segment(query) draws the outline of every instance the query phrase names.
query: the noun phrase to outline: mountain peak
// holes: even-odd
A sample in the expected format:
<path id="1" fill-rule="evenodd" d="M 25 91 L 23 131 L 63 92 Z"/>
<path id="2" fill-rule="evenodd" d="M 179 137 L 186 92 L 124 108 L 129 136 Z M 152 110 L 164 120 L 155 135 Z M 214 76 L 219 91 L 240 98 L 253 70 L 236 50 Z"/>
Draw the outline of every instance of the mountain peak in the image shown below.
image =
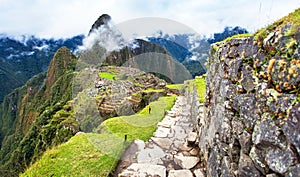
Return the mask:
<path id="1" fill-rule="evenodd" d="M 91 28 L 89 32 L 89 34 L 94 30 L 99 28 L 101 26 L 108 23 L 111 19 L 111 17 L 107 14 L 102 14 L 94 23 Z"/>
<path id="2" fill-rule="evenodd" d="M 59 48 L 55 54 L 51 62 L 50 63 L 47 74 L 46 88 L 47 92 L 46 93 L 51 90 L 52 85 L 56 82 L 58 78 L 65 74 L 67 70 L 74 70 L 77 60 L 76 55 L 75 57 L 67 47 L 63 46 L 64 47 Z"/>

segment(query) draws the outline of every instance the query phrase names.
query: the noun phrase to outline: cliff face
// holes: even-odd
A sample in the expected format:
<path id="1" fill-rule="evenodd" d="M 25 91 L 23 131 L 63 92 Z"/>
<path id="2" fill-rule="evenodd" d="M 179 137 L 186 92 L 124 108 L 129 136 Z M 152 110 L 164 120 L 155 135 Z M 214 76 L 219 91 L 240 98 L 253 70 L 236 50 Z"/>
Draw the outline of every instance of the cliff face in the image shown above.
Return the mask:
<path id="1" fill-rule="evenodd" d="M 209 176 L 264 176 L 268 175 L 273 176 L 298 176 L 300 172 L 300 101 L 299 89 L 300 83 L 300 46 L 299 9 L 288 16 L 260 31 L 253 36 L 244 38 L 234 38 L 211 46 L 209 62 L 209 69 L 207 75 L 206 107 L 205 118 L 197 121 L 197 127 L 199 135 L 199 144 L 205 172 Z"/>

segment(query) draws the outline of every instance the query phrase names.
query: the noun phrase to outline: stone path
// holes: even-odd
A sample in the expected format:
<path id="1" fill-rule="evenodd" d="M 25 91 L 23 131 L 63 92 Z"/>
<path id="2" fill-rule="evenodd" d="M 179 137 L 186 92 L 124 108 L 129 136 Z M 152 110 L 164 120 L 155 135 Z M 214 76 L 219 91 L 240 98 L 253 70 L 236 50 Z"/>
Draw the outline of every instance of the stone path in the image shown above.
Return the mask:
<path id="1" fill-rule="evenodd" d="M 200 160 L 198 156 L 199 150 L 195 143 L 197 135 L 193 130 L 193 124 L 190 115 L 190 105 L 187 104 L 187 99 L 183 96 L 178 96 L 175 104 L 162 121 L 158 123 L 157 129 L 152 138 L 147 143 L 137 139 L 125 152 L 121 160 L 128 163 L 123 163 L 125 169 L 117 176 L 125 177 L 134 176 L 138 177 L 147 176 L 175 177 L 184 176 L 184 177 L 203 176 L 202 172 L 195 169 Z"/>

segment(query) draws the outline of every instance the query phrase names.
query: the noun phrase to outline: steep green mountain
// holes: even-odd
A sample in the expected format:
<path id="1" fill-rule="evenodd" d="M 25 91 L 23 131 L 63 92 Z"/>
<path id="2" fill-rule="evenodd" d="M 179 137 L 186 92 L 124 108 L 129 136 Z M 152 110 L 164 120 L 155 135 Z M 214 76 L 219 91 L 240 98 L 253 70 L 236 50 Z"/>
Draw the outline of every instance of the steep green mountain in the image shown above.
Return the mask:
<path id="1" fill-rule="evenodd" d="M 45 72 L 47 69 L 54 54 L 60 47 L 65 46 L 69 48 L 73 53 L 80 46 L 83 44 L 84 35 L 79 35 L 66 39 L 42 39 L 32 36 L 21 36 L 17 38 L 11 37 L 0 33 L 0 80 L 1 84 L 0 91 L 0 102 L 2 102 L 5 95 L 9 93 L 14 89 L 21 86 L 26 83 L 28 79 L 41 72 Z M 209 43 L 217 42 L 235 34 L 239 34 L 247 32 L 246 30 L 240 27 L 230 28 L 232 27 L 226 27 L 223 32 L 214 34 L 214 38 L 190 40 L 191 36 L 190 34 L 176 34 L 172 36 L 168 35 L 148 38 L 149 42 L 146 45 L 152 46 L 151 42 L 164 48 L 176 60 L 183 64 L 193 77 L 204 74 L 206 72 L 205 63 L 208 57 Z M 111 18 L 109 15 L 105 14 L 99 17 L 92 26 L 89 33 L 90 34 L 100 26 L 108 22 Z"/>
<path id="2" fill-rule="evenodd" d="M 139 70 L 132 67 L 118 67 L 127 62 L 126 57 L 132 52 L 127 48 L 117 52 L 112 53 L 102 60 L 105 51 L 102 47 L 95 45 L 92 49 L 82 53 L 78 59 L 65 47 L 60 48 L 55 54 L 49 66 L 48 71 L 35 76 L 27 82 L 24 86 L 17 89 L 5 97 L 3 102 L 0 106 L 0 133 L 1 131 L 0 169 L 2 176 L 16 176 L 32 163 L 36 161 L 46 150 L 68 140 L 79 131 L 90 132 L 94 132 L 99 125 L 106 119 L 120 115 L 129 115 L 134 114 L 151 102 L 166 94 L 171 89 L 165 88 L 166 84 L 163 80 L 159 79 L 153 75 Z M 142 47 L 136 53 L 147 51 L 167 53 L 164 49 L 153 44 Z M 111 55 L 120 56 L 120 60 L 112 60 Z M 172 70 L 171 65 L 168 69 Z M 107 66 L 108 64 L 116 66 Z"/>
<path id="3" fill-rule="evenodd" d="M 151 137 L 156 128 L 156 124 L 164 117 L 165 110 L 170 110 L 175 100 L 175 96 L 160 97 L 158 100 L 150 103 L 153 112 L 149 115 L 148 111 L 149 107 L 146 107 L 137 114 L 129 116 L 121 116 L 112 118 L 103 122 L 98 129 L 98 133 L 81 133 L 71 138 L 68 142 L 54 148 L 48 151 L 34 164 L 23 174 L 20 176 L 83 176 L 107 176 L 111 174 L 118 162 L 118 161 L 124 150 L 129 144 L 131 142 L 136 139 L 147 140 Z M 136 126 L 137 123 L 143 124 L 149 126 Z M 124 140 L 125 133 L 128 138 Z"/>
<path id="4" fill-rule="evenodd" d="M 184 86 L 191 105 L 191 114 L 195 122 L 195 130 L 198 136 L 196 141 L 199 148 L 200 162 L 196 165 L 194 170 L 190 170 L 190 175 L 213 176 L 299 176 L 300 169 L 299 160 L 300 149 L 299 134 L 299 112 L 300 108 L 299 91 L 300 79 L 299 75 L 300 65 L 299 60 L 300 42 L 300 13 L 299 9 L 293 13 L 260 30 L 253 35 L 238 35 L 211 46 L 210 66 L 208 75 L 206 79 L 207 88 L 204 103 L 206 110 L 199 109 L 198 94 L 204 91 L 198 87 L 205 84 L 200 80 L 188 81 L 188 85 Z M 129 118 L 117 117 L 105 121 L 96 129 L 101 135 L 89 134 L 80 134 L 72 138 L 69 142 L 46 152 L 44 156 L 26 171 L 22 176 L 49 176 L 53 175 L 104 176 L 114 167 L 114 158 L 118 158 L 124 144 L 124 134 L 137 135 L 144 135 L 147 130 L 127 127 Z M 111 73 L 100 74 L 105 78 L 116 79 Z M 135 119 L 140 114 L 147 115 L 147 109 L 143 109 L 139 114 L 133 116 Z M 139 122 L 150 121 L 139 116 Z M 107 136 L 112 131 L 118 138 Z M 136 138 L 139 136 L 130 136 L 129 140 Z M 98 147 L 106 153 L 100 153 Z M 204 101 L 202 96 L 199 101 Z M 107 167 L 107 163 L 113 165 Z M 84 162 L 89 164 L 84 166 Z M 201 116 L 204 112 L 205 116 Z"/>
<path id="5" fill-rule="evenodd" d="M 72 96 L 72 84 L 77 58 L 65 47 L 61 47 L 56 53 L 52 61 L 51 62 L 47 73 L 42 73 L 29 80 L 24 86 L 17 89 L 5 97 L 1 107 L 0 128 L 1 126 L 1 149 L 0 153 L 1 165 L 0 169 L 2 176 L 16 176 L 20 172 L 35 159 L 45 150 L 53 145 L 66 141 L 78 131 L 78 125 L 70 115 L 53 121 L 53 115 L 63 107 Z"/>
<path id="6" fill-rule="evenodd" d="M 75 51 L 79 45 L 82 45 L 83 35 L 79 35 L 68 39 L 43 39 L 37 38 L 33 36 L 22 36 L 17 38 L 10 37 L 0 33 L 0 80 L 1 84 L 0 93 L 0 102 L 2 102 L 5 95 L 9 93 L 14 90 L 14 89 L 23 85 L 32 77 L 38 73 L 46 71 L 53 56 L 58 49 L 63 46 L 67 46 L 71 51 Z"/>
<path id="7" fill-rule="evenodd" d="M 46 150 L 59 145 L 67 141 L 79 131 L 104 133 L 106 129 L 101 126 L 102 122 L 112 117 L 124 115 L 128 116 L 134 114 L 144 122 L 150 121 L 149 117 L 140 117 L 139 114 L 145 115 L 148 107 L 136 115 L 136 113 L 145 107 L 149 102 L 153 109 L 158 105 L 157 109 L 159 114 L 153 118 L 156 123 L 172 103 L 172 99 L 160 103 L 152 102 L 172 91 L 166 87 L 166 82 L 148 73 L 150 72 L 173 83 L 180 83 L 191 78 L 188 72 L 180 63 L 175 61 L 163 47 L 143 40 L 137 40 L 138 47 L 134 48 L 126 47 L 117 51 L 110 52 L 106 57 L 104 48 L 96 45 L 91 49 L 80 54 L 79 58 L 73 55 L 69 49 L 65 47 L 60 48 L 55 54 L 46 72 L 41 73 L 28 80 L 24 86 L 16 89 L 5 97 L 0 105 L 0 171 L 2 176 L 17 176 L 41 157 Z M 145 135 L 150 136 L 155 127 L 151 127 L 147 133 L 141 132 L 147 129 L 136 129 L 130 126 L 123 126 L 124 120 L 120 117 L 106 123 L 122 137 L 125 135 L 109 123 L 116 121 L 121 130 L 135 129 L 130 140 L 141 137 L 146 139 Z M 4 59 L 3 69 L 10 69 L 11 64 L 6 64 Z M 11 74 L 5 70 L 6 74 Z"/>

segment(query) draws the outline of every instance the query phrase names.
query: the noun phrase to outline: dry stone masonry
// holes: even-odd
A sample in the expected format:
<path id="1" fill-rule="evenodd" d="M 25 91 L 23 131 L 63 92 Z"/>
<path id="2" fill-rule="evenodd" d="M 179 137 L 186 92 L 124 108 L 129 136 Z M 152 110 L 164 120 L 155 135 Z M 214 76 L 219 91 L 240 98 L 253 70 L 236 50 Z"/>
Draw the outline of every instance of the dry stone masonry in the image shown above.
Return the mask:
<path id="1" fill-rule="evenodd" d="M 238 38 L 212 45 L 211 47 L 207 77 L 207 87 L 205 105 L 206 109 L 204 119 L 196 115 L 194 117 L 197 126 L 201 159 L 207 176 L 215 177 L 222 176 L 232 177 L 237 176 L 263 176 L 274 177 L 278 176 L 295 177 L 300 177 L 300 106 L 299 100 L 300 72 L 300 29 L 293 35 L 286 36 L 286 32 L 292 26 L 287 25 L 275 28 L 262 39 L 256 37 Z M 195 104 L 195 99 L 190 99 L 190 104 Z M 195 110 L 198 109 L 196 104 Z"/>
<path id="2" fill-rule="evenodd" d="M 300 44 L 300 27 L 296 28 L 284 20 L 290 20 L 299 14 L 299 9 L 292 14 L 252 36 L 240 38 L 234 38 L 211 45 L 206 82 L 206 97 L 204 105 L 200 104 L 197 95 L 197 88 L 186 85 L 183 89 L 184 96 L 180 96 L 172 110 L 158 125 L 157 130 L 149 142 L 137 141 L 133 144 L 137 150 L 133 151 L 129 149 L 131 155 L 127 156 L 132 163 L 119 176 L 165 176 L 228 177 L 258 177 L 262 176 L 271 177 L 300 177 L 300 171 Z"/>

